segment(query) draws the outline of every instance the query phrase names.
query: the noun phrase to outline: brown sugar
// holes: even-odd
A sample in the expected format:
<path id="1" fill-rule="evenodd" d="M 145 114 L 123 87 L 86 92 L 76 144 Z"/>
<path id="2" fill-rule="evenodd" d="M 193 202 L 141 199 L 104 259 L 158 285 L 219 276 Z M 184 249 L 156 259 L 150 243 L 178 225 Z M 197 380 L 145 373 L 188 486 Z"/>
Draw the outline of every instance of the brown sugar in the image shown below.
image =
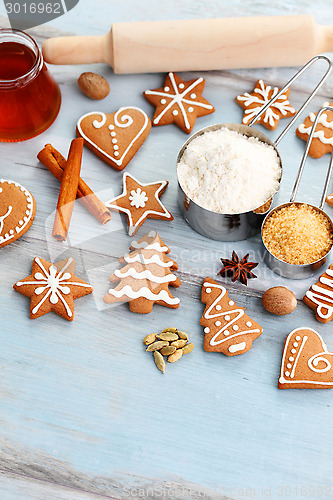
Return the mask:
<path id="1" fill-rule="evenodd" d="M 303 203 L 293 203 L 275 211 L 268 217 L 263 227 L 262 233 L 263 241 L 268 250 L 277 258 L 285 262 L 292 264 L 308 264 L 316 262 L 327 254 L 333 245 L 333 235 L 332 226 L 327 216 L 314 207 Z"/>

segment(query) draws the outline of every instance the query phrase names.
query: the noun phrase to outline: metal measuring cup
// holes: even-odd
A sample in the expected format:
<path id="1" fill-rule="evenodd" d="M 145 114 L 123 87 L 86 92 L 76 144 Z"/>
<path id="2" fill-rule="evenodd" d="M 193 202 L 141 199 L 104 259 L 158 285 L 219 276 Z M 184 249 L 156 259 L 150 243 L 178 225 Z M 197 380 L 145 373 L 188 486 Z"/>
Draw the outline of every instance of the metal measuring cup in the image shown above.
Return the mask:
<path id="1" fill-rule="evenodd" d="M 332 69 L 332 64 L 330 59 L 325 56 L 320 55 L 313 58 L 291 78 L 288 82 L 260 111 L 250 122 L 248 125 L 229 123 L 216 124 L 203 128 L 190 137 L 185 143 L 178 154 L 177 165 L 182 157 L 189 143 L 199 136 L 206 132 L 215 131 L 225 127 L 248 137 L 255 137 L 264 143 L 270 145 L 275 149 L 281 166 L 281 174 L 280 183 L 282 176 L 282 161 L 277 146 L 315 95 L 330 73 Z M 236 241 L 246 239 L 259 233 L 264 219 L 272 204 L 274 196 L 275 198 L 278 190 L 267 200 L 259 207 L 244 213 L 230 214 L 216 213 L 202 207 L 187 196 L 180 184 L 177 172 L 178 186 L 178 201 L 182 215 L 186 222 L 197 232 L 211 239 L 223 241 Z M 327 62 L 328 68 L 324 75 L 301 107 L 276 140 L 272 141 L 262 133 L 251 127 L 266 111 L 294 82 L 304 71 L 318 60 L 323 60 Z"/>
<path id="2" fill-rule="evenodd" d="M 319 207 L 305 203 L 294 201 L 296 196 L 308 153 L 316 128 L 317 124 L 322 113 L 326 111 L 333 111 L 333 107 L 327 106 L 320 109 L 312 126 L 296 179 L 289 203 L 281 204 L 269 212 L 266 216 L 263 222 L 261 232 L 261 236 L 265 251 L 264 261 L 275 273 L 287 278 L 294 279 L 301 279 L 309 277 L 326 262 L 326 258 L 331 250 L 332 246 L 324 256 L 318 260 L 307 264 L 290 264 L 274 256 L 268 249 L 263 240 L 263 231 L 265 224 L 272 214 L 280 209 L 294 204 L 300 206 L 305 204 L 311 207 L 326 218 L 330 225 L 333 235 L 333 225 L 331 219 L 323 210 L 324 205 L 333 168 L 333 149 L 331 154 L 329 166 Z"/>

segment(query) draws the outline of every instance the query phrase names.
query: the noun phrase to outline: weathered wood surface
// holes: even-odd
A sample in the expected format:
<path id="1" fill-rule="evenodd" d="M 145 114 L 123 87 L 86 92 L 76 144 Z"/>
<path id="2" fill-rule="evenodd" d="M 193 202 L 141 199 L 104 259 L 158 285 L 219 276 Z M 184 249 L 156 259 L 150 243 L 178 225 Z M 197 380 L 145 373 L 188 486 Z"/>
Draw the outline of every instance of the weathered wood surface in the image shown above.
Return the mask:
<path id="1" fill-rule="evenodd" d="M 160 86 L 164 75 L 114 75 L 108 67 L 99 65 L 94 67 L 110 80 L 111 92 L 105 101 L 96 104 L 81 95 L 75 81 L 85 67 L 53 67 L 52 72 L 61 86 L 63 102 L 59 118 L 46 133 L 30 141 L 14 144 L 0 143 L 1 177 L 15 179 L 30 189 L 36 198 L 38 208 L 35 222 L 27 234 L 15 243 L 1 250 L 0 312 L 1 420 L 0 482 L 1 500 L 31 500 L 114 498 L 202 498 L 213 499 L 269 496 L 273 498 L 311 496 L 333 498 L 332 473 L 332 391 L 280 391 L 276 388 L 284 338 L 293 328 L 304 325 L 317 329 L 323 336 L 329 348 L 333 348 L 332 326 L 316 323 L 312 311 L 300 302 L 294 313 L 284 319 L 271 316 L 261 308 L 261 292 L 276 283 L 288 286 L 300 299 L 312 280 L 295 281 L 278 278 L 262 262 L 262 248 L 258 237 L 245 242 L 225 243 L 210 241 L 192 231 L 180 217 L 176 194 L 175 160 L 186 136 L 174 126 L 155 128 L 126 170 L 145 182 L 167 178 L 171 183 L 162 199 L 176 218 L 172 223 L 147 221 L 138 236 L 154 228 L 171 248 L 171 255 L 178 263 L 182 287 L 174 292 L 181 300 L 181 307 L 175 311 L 156 306 L 148 317 L 129 313 L 127 305 L 108 307 L 100 300 L 108 288 L 108 277 L 117 266 L 117 259 L 126 252 L 131 240 L 124 229 L 124 219 L 115 213 L 107 227 L 102 227 L 77 203 L 70 231 L 69 248 L 53 241 L 50 234 L 60 184 L 36 160 L 36 153 L 49 141 L 66 155 L 78 116 L 93 110 L 112 111 L 123 105 L 138 105 L 152 115 L 152 109 L 142 96 L 143 90 Z M 114 21 L 128 20 L 294 13 L 311 13 L 322 24 L 333 24 L 333 12 L 329 1 L 309 2 L 218 1 L 212 4 L 190 0 L 158 2 L 126 0 L 115 2 L 81 0 L 78 6 L 64 17 L 31 31 L 40 40 L 54 33 L 103 34 Z M 202 350 L 202 329 L 199 322 L 203 307 L 199 299 L 202 280 L 206 275 L 216 278 L 222 256 L 230 254 L 233 249 L 242 253 L 250 251 L 251 259 L 259 261 L 257 280 L 250 281 L 249 286 L 228 285 L 229 295 L 264 327 L 264 333 L 245 356 L 232 358 L 206 353 Z M 76 258 L 78 275 L 90 281 L 95 289 L 94 295 L 75 301 L 75 321 L 71 324 L 52 314 L 33 321 L 28 318 L 29 300 L 13 291 L 12 284 L 29 273 L 34 255 L 56 260 L 72 254 Z M 274 69 L 207 72 L 205 96 L 216 108 L 216 114 L 198 119 L 195 130 L 214 122 L 239 122 L 243 114 L 233 100 L 237 94 L 251 90 L 258 76 L 280 86 L 293 74 L 296 68 Z M 195 350 L 178 364 L 168 366 L 164 377 L 157 371 L 149 354 L 145 353 L 141 340 L 146 333 L 163 329 L 166 325 L 174 325 L 188 332 L 195 344 Z M 105 200 L 121 192 L 121 175 L 85 150 L 82 176 Z M 285 166 L 279 201 L 288 200 L 305 143 L 291 134 L 278 146 Z M 301 186 L 299 199 L 315 203 L 319 201 L 328 161 L 327 157 L 317 161 L 309 160 Z M 297 108 L 319 77 L 317 68 L 295 85 L 290 98 Z M 309 108 L 314 111 L 333 94 L 332 77 Z M 184 73 L 184 78 L 194 78 L 196 73 Z M 9 22 L 2 16 L 1 27 Z"/>

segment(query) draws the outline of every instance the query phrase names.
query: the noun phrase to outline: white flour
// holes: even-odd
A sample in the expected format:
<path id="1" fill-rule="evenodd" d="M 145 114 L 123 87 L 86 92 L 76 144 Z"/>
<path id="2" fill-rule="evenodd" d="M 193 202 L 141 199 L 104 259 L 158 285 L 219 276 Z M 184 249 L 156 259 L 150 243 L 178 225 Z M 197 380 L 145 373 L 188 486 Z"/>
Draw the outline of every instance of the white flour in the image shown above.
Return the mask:
<path id="1" fill-rule="evenodd" d="M 256 209 L 264 203 L 278 190 L 281 173 L 281 168 L 278 156 L 274 148 L 260 141 L 256 138 L 249 138 L 234 131 L 223 128 L 216 131 L 207 132 L 190 142 L 177 166 L 178 179 L 183 190 L 189 198 L 202 207 L 217 213 L 231 214 L 247 212 Z"/>

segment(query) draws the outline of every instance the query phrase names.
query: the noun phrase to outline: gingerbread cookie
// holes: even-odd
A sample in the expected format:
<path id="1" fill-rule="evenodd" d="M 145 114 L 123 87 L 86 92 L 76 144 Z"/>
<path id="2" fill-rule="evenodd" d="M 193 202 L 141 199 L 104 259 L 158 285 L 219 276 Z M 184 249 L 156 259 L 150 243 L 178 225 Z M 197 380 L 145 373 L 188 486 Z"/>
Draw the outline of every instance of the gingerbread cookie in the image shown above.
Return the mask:
<path id="1" fill-rule="evenodd" d="M 325 202 L 326 200 L 326 203 L 332 207 L 333 207 L 333 193 L 327 196 Z"/>
<path id="2" fill-rule="evenodd" d="M 304 303 L 316 311 L 316 319 L 322 323 L 326 323 L 332 320 L 333 316 L 333 264 L 331 264 L 327 270 L 319 277 L 319 281 L 315 284 L 311 286 L 309 290 L 306 293 L 303 299 Z"/>
<path id="3" fill-rule="evenodd" d="M 93 112 L 85 114 L 78 120 L 76 129 L 77 135 L 83 138 L 87 147 L 91 149 L 94 153 L 111 166 L 117 170 L 123 170 L 141 146 L 149 134 L 151 127 L 151 121 L 145 112 L 135 106 L 130 107 L 123 107 L 111 114 L 106 114 L 102 112 Z"/>
<path id="4" fill-rule="evenodd" d="M 129 302 L 129 307 L 132 312 L 143 313 L 150 313 L 153 307 L 154 303 L 171 308 L 179 308 L 179 299 L 174 297 L 169 290 L 169 286 L 178 287 L 181 285 L 180 279 L 170 271 L 179 269 L 177 263 L 165 255 L 171 251 L 164 243 L 155 231 L 152 231 L 137 241 L 133 241 L 130 247 L 133 251 L 122 258 L 118 261 L 125 264 L 123 268 L 114 272 L 110 279 L 111 282 L 120 282 L 115 288 L 109 290 L 104 297 L 104 301 L 109 304 L 119 302 Z"/>
<path id="5" fill-rule="evenodd" d="M 245 93 L 236 97 L 235 100 L 244 110 L 244 114 L 242 122 L 243 124 L 247 125 L 271 99 L 276 96 L 280 89 L 276 87 L 272 87 L 264 83 L 263 80 L 258 80 L 252 93 Z M 288 99 L 290 92 L 288 88 L 266 111 L 258 120 L 255 124 L 260 124 L 270 130 L 275 130 L 281 118 L 287 118 L 295 115 L 296 111 L 290 104 Z"/>
<path id="6" fill-rule="evenodd" d="M 333 111 L 325 111 L 320 117 L 309 150 L 309 155 L 314 158 L 319 158 L 325 154 L 332 152 L 333 144 Z M 305 141 L 307 141 L 310 135 L 311 129 L 317 114 L 312 112 L 306 117 L 304 122 L 297 127 L 296 131 L 296 135 Z M 325 102 L 322 107 L 333 106 L 333 102 Z"/>
<path id="7" fill-rule="evenodd" d="M 329 353 L 322 338 L 316 331 L 305 327 L 294 329 L 288 336 L 285 341 L 280 374 L 278 385 L 279 389 L 290 389 L 294 388 L 305 389 L 324 389 L 333 388 L 333 353 Z"/>
<path id="8" fill-rule="evenodd" d="M 153 120 L 153 126 L 159 126 L 174 123 L 186 133 L 191 133 L 197 117 L 204 116 L 212 113 L 216 110 L 207 100 L 202 97 L 202 93 L 205 85 L 205 81 L 202 77 L 195 80 L 185 81 L 176 74 L 171 72 L 166 77 L 163 87 L 152 90 L 146 90 L 143 94 L 148 101 L 156 108 Z"/>
<path id="9" fill-rule="evenodd" d="M 31 275 L 14 284 L 14 289 L 23 295 L 31 298 L 30 309 L 30 318 L 34 319 L 53 311 L 64 318 L 70 321 L 74 320 L 74 299 L 92 293 L 93 289 L 90 285 L 79 278 L 75 276 L 75 262 L 73 258 L 69 258 L 55 264 L 53 264 L 43 259 L 36 257 L 33 262 Z"/>
<path id="10" fill-rule="evenodd" d="M 206 305 L 205 310 L 201 318 L 200 323 L 204 328 L 205 337 L 204 346 L 204 351 L 215 352 L 221 352 L 228 356 L 240 355 L 246 352 L 252 347 L 252 343 L 262 332 L 262 327 L 248 316 L 243 308 L 237 306 L 234 301 L 228 297 L 228 293 L 224 286 L 220 285 L 208 276 L 204 281 L 202 288 L 201 300 Z"/>
<path id="11" fill-rule="evenodd" d="M 124 173 L 123 178 L 123 193 L 117 197 L 105 202 L 105 206 L 110 209 L 126 213 L 128 222 L 130 236 L 134 235 L 147 218 L 173 221 L 173 217 L 169 211 L 165 208 L 159 198 L 168 185 L 168 181 L 161 181 L 153 183 L 141 183 L 128 173 Z"/>
<path id="12" fill-rule="evenodd" d="M 16 182 L 9 180 L 0 179 L 0 248 L 9 244 L 21 237 L 31 226 L 34 220 L 36 211 L 36 203 L 33 196 L 27 189 Z"/>

